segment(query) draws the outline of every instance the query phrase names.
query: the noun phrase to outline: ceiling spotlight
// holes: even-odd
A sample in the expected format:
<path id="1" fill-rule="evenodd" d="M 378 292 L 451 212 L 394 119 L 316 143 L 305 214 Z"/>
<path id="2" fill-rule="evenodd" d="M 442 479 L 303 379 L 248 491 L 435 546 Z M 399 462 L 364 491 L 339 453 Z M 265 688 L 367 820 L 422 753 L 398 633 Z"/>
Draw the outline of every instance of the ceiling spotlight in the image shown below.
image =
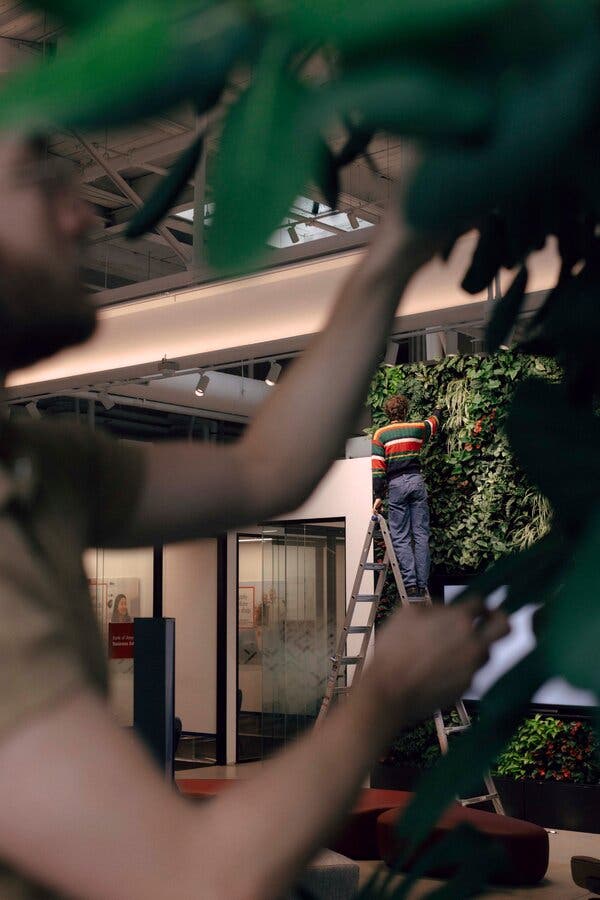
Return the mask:
<path id="1" fill-rule="evenodd" d="M 97 398 L 107 412 L 111 409 L 116 405 L 114 400 L 104 391 L 99 393 Z"/>
<path id="2" fill-rule="evenodd" d="M 40 419 L 42 415 L 38 407 L 37 402 L 31 401 L 25 407 L 30 416 L 35 419 Z"/>
<path id="3" fill-rule="evenodd" d="M 393 367 L 396 365 L 398 354 L 398 345 L 395 341 L 391 340 L 387 343 L 385 355 L 382 365 L 388 367 Z"/>
<path id="4" fill-rule="evenodd" d="M 300 238 L 294 226 L 290 226 L 288 229 L 288 234 L 292 243 L 297 244 L 300 240 Z"/>
<path id="5" fill-rule="evenodd" d="M 199 380 L 195 389 L 195 395 L 199 397 L 203 397 L 204 396 L 210 382 L 210 377 L 206 374 L 202 374 Z"/>
<path id="6" fill-rule="evenodd" d="M 269 371 L 265 379 L 266 384 L 273 387 L 276 383 L 282 370 L 282 366 L 278 362 L 273 361 L 271 363 Z"/>

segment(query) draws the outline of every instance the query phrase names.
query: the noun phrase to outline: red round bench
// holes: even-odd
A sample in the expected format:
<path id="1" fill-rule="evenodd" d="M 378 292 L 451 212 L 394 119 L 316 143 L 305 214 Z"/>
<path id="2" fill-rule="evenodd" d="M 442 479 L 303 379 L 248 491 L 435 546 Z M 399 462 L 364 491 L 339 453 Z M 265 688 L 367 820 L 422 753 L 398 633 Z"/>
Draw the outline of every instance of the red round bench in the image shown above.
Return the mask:
<path id="1" fill-rule="evenodd" d="M 506 816 L 491 813 L 454 803 L 442 815 L 433 831 L 410 861 L 414 862 L 422 853 L 440 840 L 446 834 L 461 824 L 468 823 L 481 832 L 492 837 L 501 844 L 505 852 L 505 864 L 496 872 L 491 880 L 495 883 L 510 885 L 535 885 L 545 877 L 549 860 L 549 841 L 547 832 L 540 826 Z M 395 826 L 405 807 L 399 806 L 380 815 L 377 822 L 377 840 L 381 858 L 389 865 L 393 864 L 403 850 L 403 844 L 396 833 Z M 440 868 L 427 872 L 430 877 L 448 878 L 453 874 L 452 869 Z M 404 806 L 408 804 L 411 795 L 407 794 Z"/>
<path id="2" fill-rule="evenodd" d="M 507 864 L 493 879 L 499 883 L 514 885 L 533 885 L 542 880 L 548 868 L 549 846 L 548 835 L 544 829 L 534 824 L 453 803 L 442 816 L 432 834 L 419 850 L 416 856 L 458 825 L 465 822 L 500 841 L 506 852 Z M 329 842 L 329 848 L 352 859 L 363 860 L 383 860 L 392 865 L 403 849 L 395 833 L 395 823 L 412 798 L 412 793 L 392 790 L 363 789 L 337 836 Z M 177 780 L 178 789 L 184 796 L 200 800 L 210 798 L 236 784 L 236 779 L 183 779 Z M 434 877 L 448 877 L 453 873 L 447 869 L 427 873 Z"/>

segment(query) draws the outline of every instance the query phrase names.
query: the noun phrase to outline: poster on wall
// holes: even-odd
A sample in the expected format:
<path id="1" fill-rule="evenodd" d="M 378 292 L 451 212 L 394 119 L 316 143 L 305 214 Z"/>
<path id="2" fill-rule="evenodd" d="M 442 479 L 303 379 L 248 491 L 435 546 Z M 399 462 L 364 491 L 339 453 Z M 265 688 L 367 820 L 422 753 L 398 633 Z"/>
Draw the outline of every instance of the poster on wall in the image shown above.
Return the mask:
<path id="1" fill-rule="evenodd" d="M 134 660 L 134 633 L 133 618 L 140 616 L 140 579 L 135 577 L 108 578 L 107 605 L 108 635 L 108 650 L 109 658 L 113 660 Z M 120 665 L 127 666 L 126 662 Z"/>
<path id="2" fill-rule="evenodd" d="M 133 577 L 121 577 L 108 580 L 107 603 L 108 621 L 113 624 L 131 624 L 134 618 L 140 616 L 140 579 Z"/>

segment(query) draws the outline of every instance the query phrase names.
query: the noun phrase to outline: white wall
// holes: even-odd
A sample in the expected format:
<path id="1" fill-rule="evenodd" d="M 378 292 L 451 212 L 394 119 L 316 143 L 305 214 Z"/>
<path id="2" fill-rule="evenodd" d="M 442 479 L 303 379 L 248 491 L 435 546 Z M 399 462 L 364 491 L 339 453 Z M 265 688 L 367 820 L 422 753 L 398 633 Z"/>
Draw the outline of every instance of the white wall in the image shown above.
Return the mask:
<path id="1" fill-rule="evenodd" d="M 311 520 L 318 519 L 344 518 L 346 523 L 346 592 L 347 602 L 350 597 L 356 572 L 372 510 L 372 490 L 371 461 L 370 456 L 337 461 L 307 501 L 299 509 L 280 518 L 284 520 L 291 519 Z M 365 587 L 369 584 L 365 578 Z"/>
<path id="2" fill-rule="evenodd" d="M 166 546 L 164 550 L 163 597 L 163 615 L 176 619 L 176 713 L 182 720 L 184 730 L 198 732 L 216 733 L 217 606 L 217 543 L 214 538 Z"/>

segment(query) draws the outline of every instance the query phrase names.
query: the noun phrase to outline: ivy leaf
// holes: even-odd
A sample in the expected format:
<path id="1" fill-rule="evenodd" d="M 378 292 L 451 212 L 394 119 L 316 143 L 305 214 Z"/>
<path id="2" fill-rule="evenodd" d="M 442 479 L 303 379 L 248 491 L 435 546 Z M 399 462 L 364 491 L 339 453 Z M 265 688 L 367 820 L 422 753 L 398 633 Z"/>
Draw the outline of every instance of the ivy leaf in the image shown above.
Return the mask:
<path id="1" fill-rule="evenodd" d="M 504 296 L 496 302 L 486 330 L 486 341 L 488 352 L 493 353 L 497 350 L 510 333 L 523 303 L 528 279 L 528 271 L 524 265 L 518 273 Z"/>
<path id="2" fill-rule="evenodd" d="M 285 69 L 291 48 L 276 35 L 265 48 L 251 86 L 231 110 L 225 123 L 213 184 L 217 201 L 208 243 L 211 263 L 222 270 L 242 269 L 255 262 L 265 251 L 267 240 L 283 220 L 291 205 L 317 167 L 321 139 L 317 130 L 307 125 L 305 112 L 308 100 L 306 89 Z"/>
<path id="3" fill-rule="evenodd" d="M 200 160 L 204 144 L 204 136 L 200 134 L 184 152 L 172 167 L 168 175 L 164 177 L 142 207 L 133 218 L 129 224 L 126 233 L 127 237 L 132 238 L 139 237 L 153 229 L 166 216 L 187 183 L 193 176 Z"/>
<path id="4" fill-rule="evenodd" d="M 280 16 L 282 21 L 299 41 L 333 42 L 336 46 L 346 49 L 357 49 L 388 40 L 391 33 L 405 44 L 412 47 L 415 41 L 447 38 L 455 31 L 487 21 L 513 5 L 513 0 L 423 0 L 399 3 L 395 0 L 376 0 L 369 4 L 356 0 L 295 0 L 279 2 L 260 0 L 258 7 Z"/>

